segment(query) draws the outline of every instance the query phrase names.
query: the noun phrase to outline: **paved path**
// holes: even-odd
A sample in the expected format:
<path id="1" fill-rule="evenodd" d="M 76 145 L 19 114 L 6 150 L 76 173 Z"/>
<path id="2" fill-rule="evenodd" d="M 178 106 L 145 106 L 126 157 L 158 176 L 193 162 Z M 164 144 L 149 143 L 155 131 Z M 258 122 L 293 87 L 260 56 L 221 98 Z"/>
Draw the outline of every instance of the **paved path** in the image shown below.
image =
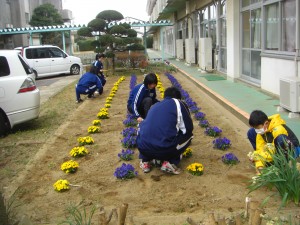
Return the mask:
<path id="1" fill-rule="evenodd" d="M 41 99 L 40 100 L 41 104 L 42 104 L 47 101 L 50 97 L 56 94 L 68 85 L 73 82 L 77 81 L 81 75 L 72 75 L 67 76 L 63 76 L 52 78 L 45 79 L 40 79 L 36 80 L 37 86 L 39 88 L 40 92 Z M 75 88 L 74 90 L 74 103 L 76 98 L 75 95 Z"/>

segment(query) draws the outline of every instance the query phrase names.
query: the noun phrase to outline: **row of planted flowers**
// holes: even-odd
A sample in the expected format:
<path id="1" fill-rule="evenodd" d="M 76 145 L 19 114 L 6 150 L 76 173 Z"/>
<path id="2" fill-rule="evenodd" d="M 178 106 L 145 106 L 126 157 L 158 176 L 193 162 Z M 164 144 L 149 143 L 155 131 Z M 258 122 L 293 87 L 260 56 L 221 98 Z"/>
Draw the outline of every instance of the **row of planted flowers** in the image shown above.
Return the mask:
<path id="1" fill-rule="evenodd" d="M 132 115 L 128 112 L 126 116 L 125 120 L 123 120 L 123 125 L 126 127 L 122 130 L 121 134 L 123 138 L 121 141 L 122 149 L 120 153 L 118 153 L 118 157 L 122 160 L 125 161 L 129 161 L 133 159 L 134 153 L 134 149 L 136 148 L 137 128 L 137 121 L 133 115 Z M 133 165 L 128 163 L 122 163 L 121 167 L 117 167 L 114 173 L 114 176 L 118 179 L 123 179 L 121 180 L 129 179 L 133 178 L 138 175 L 138 173 L 135 169 Z M 135 74 L 134 73 L 131 77 L 129 85 L 130 91 L 130 93 L 135 86 L 137 82 L 137 78 Z"/>
<path id="2" fill-rule="evenodd" d="M 131 114 L 127 114 L 126 118 L 123 122 L 125 127 L 121 133 L 123 137 L 121 142 L 123 149 L 118 155 L 120 159 L 125 161 L 129 161 L 133 159 L 134 151 L 136 147 L 137 129 L 137 121 Z M 173 86 L 179 88 L 183 96 L 183 100 L 187 103 L 191 112 L 195 113 L 195 117 L 198 121 L 200 117 L 201 118 L 205 119 L 205 114 L 199 111 L 200 110 L 197 106 L 195 102 L 190 98 L 187 92 L 182 89 L 181 85 L 177 82 L 175 78 L 170 75 L 169 78 Z M 134 167 L 130 164 L 122 163 L 122 165 L 116 169 L 114 175 L 119 179 L 129 179 L 134 177 L 138 174 Z M 203 174 L 204 168 L 201 163 L 191 163 L 186 169 L 190 174 L 199 176 Z M 231 153 L 222 156 L 222 161 L 227 164 L 236 164 L 239 160 Z M 226 138 L 221 140 L 226 141 L 227 139 L 229 143 L 225 142 L 226 146 L 223 144 L 219 144 L 218 139 L 214 140 L 215 147 L 224 150 L 228 148 L 232 143 Z M 221 130 L 216 127 L 211 128 L 213 129 L 207 129 L 206 134 L 210 136 L 218 136 Z M 162 84 L 158 75 L 157 74 L 158 82 L 157 88 L 158 88 L 162 99 L 164 96 L 164 88 Z M 188 158 L 192 156 L 193 150 L 189 146 L 183 154 L 183 158 Z M 130 84 L 130 90 L 132 90 L 136 84 L 137 77 L 132 74 Z"/>
<path id="3" fill-rule="evenodd" d="M 191 113 L 195 115 L 192 116 L 198 121 L 200 127 L 205 129 L 204 133 L 208 136 L 215 138 L 212 142 L 214 148 L 221 150 L 226 150 L 232 146 L 231 141 L 225 137 L 221 137 L 222 131 L 218 126 L 212 126 L 206 118 L 206 114 L 200 111 L 201 109 L 197 104 L 190 96 L 188 92 L 183 89 L 181 85 L 173 75 L 166 73 L 166 75 L 172 84 L 174 86 L 178 88 L 181 92 L 183 101 L 186 103 Z M 240 162 L 234 154 L 229 152 L 222 156 L 222 162 L 229 165 L 234 165 Z M 188 166 L 187 169 L 190 173 L 197 175 L 202 175 L 204 168 L 201 163 L 195 163 Z M 183 154 L 192 155 L 192 150 L 187 148 L 187 152 Z"/>
<path id="4" fill-rule="evenodd" d="M 125 120 L 124 119 L 123 123 L 125 127 L 120 134 L 124 137 L 121 141 L 121 143 L 123 148 L 122 151 L 117 155 L 120 159 L 125 161 L 129 161 L 133 159 L 134 151 L 136 147 L 137 129 L 137 121 L 135 117 L 129 113 L 128 113 Z M 129 179 L 135 177 L 138 173 L 135 169 L 131 164 L 122 163 L 122 165 L 115 170 L 114 176 L 118 178 L 119 179 Z M 156 74 L 158 81 L 157 88 L 160 93 L 160 97 L 163 98 L 164 96 L 164 92 L 165 90 L 158 74 Z M 133 74 L 131 77 L 130 84 L 130 92 L 135 86 L 137 81 L 137 77 Z"/>
<path id="5" fill-rule="evenodd" d="M 114 85 L 110 92 L 109 96 L 106 99 L 106 101 L 104 106 L 105 107 L 100 109 L 97 115 L 97 119 L 92 121 L 92 126 L 89 126 L 87 130 L 89 134 L 99 133 L 100 132 L 101 124 L 101 120 L 99 119 L 107 119 L 109 118 L 109 114 L 108 110 L 111 106 L 111 103 L 118 89 L 119 84 L 126 79 L 123 75 Z M 69 153 L 72 158 L 77 158 L 82 157 L 88 154 L 89 152 L 87 148 L 84 146 L 94 144 L 94 140 L 93 138 L 89 136 L 84 136 L 86 137 L 81 137 L 77 138 L 78 146 L 74 147 Z M 74 173 L 78 170 L 79 166 L 78 162 L 72 159 L 65 162 L 61 164 L 61 170 L 68 174 L 70 173 Z M 59 179 L 53 184 L 54 190 L 58 191 L 59 192 L 64 191 L 70 189 L 70 186 L 72 186 L 68 180 L 64 179 Z"/>

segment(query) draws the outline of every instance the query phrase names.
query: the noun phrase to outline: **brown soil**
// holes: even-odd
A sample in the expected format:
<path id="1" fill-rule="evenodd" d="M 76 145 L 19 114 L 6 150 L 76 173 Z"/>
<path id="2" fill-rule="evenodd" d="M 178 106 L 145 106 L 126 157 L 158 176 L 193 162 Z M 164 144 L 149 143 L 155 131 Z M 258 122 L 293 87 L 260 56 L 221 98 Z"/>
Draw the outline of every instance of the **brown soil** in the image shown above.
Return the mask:
<path id="1" fill-rule="evenodd" d="M 206 136 L 203 129 L 194 120 L 194 137 L 191 147 L 193 151 L 193 157 L 181 160 L 180 167 L 184 170 L 190 163 L 199 162 L 204 165 L 205 170 L 202 176 L 193 176 L 186 171 L 178 175 L 170 175 L 162 173 L 157 167 L 145 175 L 138 167 L 138 149 L 135 150 L 135 158 L 130 162 L 139 172 L 137 178 L 125 181 L 118 180 L 113 176 L 114 170 L 122 164 L 117 155 L 122 149 L 120 141 L 122 137 L 120 133 L 124 128 L 123 121 L 126 116 L 126 103 L 129 91 L 129 76 L 120 84 L 109 111 L 110 118 L 102 121 L 101 132 L 97 134 L 91 134 L 95 141 L 95 145 L 87 146 L 90 152 L 88 156 L 77 160 L 80 166 L 79 170 L 74 174 L 66 174 L 60 170 L 61 163 L 70 158 L 69 151 L 77 145 L 77 137 L 88 135 L 87 130 L 98 113 L 100 108 L 104 107 L 105 100 L 114 84 L 120 77 L 109 76 L 103 95 L 93 99 L 84 101 L 75 111 L 71 113 L 67 121 L 59 128 L 55 134 L 40 150 L 24 171 L 6 188 L 5 194 L 9 196 L 17 190 L 18 201 L 22 203 L 18 211 L 20 217 L 25 214 L 29 217 L 33 224 L 57 224 L 65 219 L 68 214 L 67 207 L 71 204 L 81 207 L 85 206 L 88 211 L 92 205 L 103 206 L 107 214 L 111 209 L 120 207 L 124 203 L 128 203 L 127 219 L 132 218 L 135 224 L 162 225 L 174 224 L 179 225 L 187 224 L 186 219 L 190 216 L 195 222 L 205 221 L 209 213 L 214 212 L 216 219 L 224 217 L 229 218 L 245 212 L 245 199 L 248 195 L 253 200 L 261 202 L 269 195 L 277 192 L 264 189 L 248 194 L 247 186 L 251 177 L 255 175 L 255 171 L 247 158 L 247 153 L 252 149 L 246 137 L 248 127 L 202 91 L 191 81 L 181 74 L 175 72 L 175 76 L 205 114 L 211 125 L 218 126 L 223 130 L 222 136 L 229 138 L 232 142 L 232 147 L 226 152 L 214 149 L 212 144 L 213 138 Z M 61 177 L 80 187 L 73 187 L 68 191 L 59 194 L 53 190 L 53 183 Z M 280 203 L 280 197 L 274 195 L 264 207 L 267 213 L 272 216 L 276 214 Z M 227 152 L 232 152 L 241 160 L 238 165 L 229 167 L 221 162 L 221 156 Z M 286 216 L 299 214 L 300 210 L 291 203 L 287 208 L 279 213 Z M 160 77 L 164 87 L 171 85 L 168 79 L 162 73 Z M 95 220 L 99 218 L 99 209 L 94 216 Z M 138 83 L 142 81 L 142 76 L 138 76 Z"/>

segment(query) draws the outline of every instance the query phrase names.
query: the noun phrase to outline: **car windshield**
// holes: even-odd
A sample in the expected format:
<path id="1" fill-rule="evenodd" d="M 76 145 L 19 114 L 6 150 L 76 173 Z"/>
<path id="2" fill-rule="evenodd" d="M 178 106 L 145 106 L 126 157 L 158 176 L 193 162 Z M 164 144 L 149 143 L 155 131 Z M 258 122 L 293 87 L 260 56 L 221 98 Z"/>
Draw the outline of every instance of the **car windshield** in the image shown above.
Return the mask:
<path id="1" fill-rule="evenodd" d="M 33 72 L 32 68 L 30 68 L 30 67 L 27 63 L 22 57 L 21 55 L 18 55 L 19 58 L 23 67 L 24 67 L 24 71 L 25 70 L 27 74 L 32 74 Z"/>

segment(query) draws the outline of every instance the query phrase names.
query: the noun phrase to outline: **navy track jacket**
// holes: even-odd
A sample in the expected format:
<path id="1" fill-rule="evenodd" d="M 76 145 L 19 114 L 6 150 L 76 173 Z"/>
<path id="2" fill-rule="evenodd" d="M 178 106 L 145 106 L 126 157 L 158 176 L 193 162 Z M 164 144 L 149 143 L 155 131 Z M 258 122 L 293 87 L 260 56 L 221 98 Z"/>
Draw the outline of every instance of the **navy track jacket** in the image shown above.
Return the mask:
<path id="1" fill-rule="evenodd" d="M 139 124 L 139 130 L 137 140 L 138 149 L 141 150 L 151 152 L 161 152 L 163 155 L 163 151 L 169 151 L 180 150 L 182 146 L 183 146 L 193 138 L 193 122 L 189 111 L 187 107 L 184 103 L 179 100 L 166 97 L 164 100 L 153 105 L 150 109 L 147 115 L 146 119 Z M 176 103 L 177 100 L 178 106 Z"/>
<path id="2" fill-rule="evenodd" d="M 130 93 L 129 98 L 127 104 L 128 107 L 130 107 L 135 116 L 138 117 L 140 116 L 138 112 L 138 109 L 140 105 L 145 97 L 151 97 L 153 102 L 153 103 L 157 102 L 156 95 L 156 89 L 150 89 L 146 88 L 144 84 L 139 84 L 135 86 Z"/>
<path id="3" fill-rule="evenodd" d="M 86 72 L 88 73 L 83 74 L 81 78 L 80 78 L 78 83 L 77 86 L 81 88 L 92 89 L 94 89 L 96 87 L 100 90 L 102 88 L 102 84 L 100 80 L 97 76 L 97 75 L 90 72 Z"/>

